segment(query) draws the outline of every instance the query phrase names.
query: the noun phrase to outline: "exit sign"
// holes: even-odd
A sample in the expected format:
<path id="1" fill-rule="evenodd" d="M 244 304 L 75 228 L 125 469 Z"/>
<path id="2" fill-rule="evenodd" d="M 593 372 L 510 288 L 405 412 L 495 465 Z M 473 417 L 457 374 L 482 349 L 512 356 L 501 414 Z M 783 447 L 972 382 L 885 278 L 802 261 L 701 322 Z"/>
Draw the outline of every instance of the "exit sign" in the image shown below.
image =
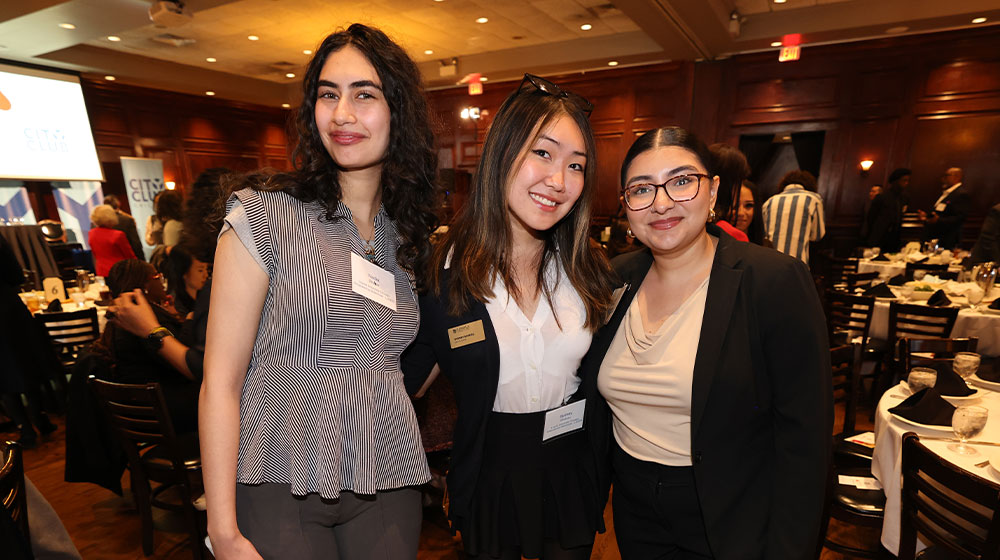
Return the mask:
<path id="1" fill-rule="evenodd" d="M 794 61 L 800 59 L 800 46 L 797 45 L 793 46 L 786 46 L 782 47 L 779 53 L 779 62 Z"/>

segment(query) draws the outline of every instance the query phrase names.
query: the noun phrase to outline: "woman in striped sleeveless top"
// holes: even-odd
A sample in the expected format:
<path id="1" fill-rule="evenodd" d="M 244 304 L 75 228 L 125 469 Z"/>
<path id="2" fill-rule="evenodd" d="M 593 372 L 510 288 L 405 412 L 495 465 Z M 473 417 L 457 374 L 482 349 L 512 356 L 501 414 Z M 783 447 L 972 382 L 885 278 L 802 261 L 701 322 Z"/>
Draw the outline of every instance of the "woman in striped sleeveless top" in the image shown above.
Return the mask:
<path id="1" fill-rule="evenodd" d="M 526 74 L 521 86 L 504 101 L 489 129 L 469 199 L 434 255 L 429 273 L 430 292 L 421 296 L 421 331 L 403 361 L 409 390 L 422 387 L 436 364 L 454 385 L 458 412 L 448 484 L 451 522 L 460 533 L 469 558 L 572 560 L 589 558 L 596 531 L 603 528 L 603 498 L 588 433 L 581 428 L 588 402 L 580 397 L 577 369 L 596 329 L 603 323 L 610 298 L 610 268 L 600 250 L 591 245 L 588 234 L 596 182 L 595 143 L 588 118 L 592 104 L 543 79 Z M 567 431 L 545 429 L 562 422 Z"/>
<path id="2" fill-rule="evenodd" d="M 252 176 L 231 196 L 216 255 L 200 411 L 202 455 L 208 510 L 208 530 L 217 558 L 415 558 L 421 524 L 420 485 L 430 478 L 413 409 L 403 384 L 398 358 L 417 333 L 418 315 L 412 271 L 422 267 L 430 251 L 428 237 L 435 224 L 435 161 L 432 135 L 418 69 L 401 48 L 376 29 L 357 24 L 324 39 L 309 64 L 303 82 L 303 101 L 298 113 L 294 172 Z"/>

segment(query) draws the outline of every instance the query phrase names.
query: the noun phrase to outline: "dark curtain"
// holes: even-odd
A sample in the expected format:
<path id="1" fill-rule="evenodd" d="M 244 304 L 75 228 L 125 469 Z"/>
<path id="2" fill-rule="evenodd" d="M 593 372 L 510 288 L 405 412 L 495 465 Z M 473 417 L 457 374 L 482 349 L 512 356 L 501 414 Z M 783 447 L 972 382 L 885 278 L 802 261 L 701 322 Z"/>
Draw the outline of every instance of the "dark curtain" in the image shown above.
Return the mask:
<path id="1" fill-rule="evenodd" d="M 755 183 L 759 181 L 760 175 L 770 157 L 772 151 L 774 134 L 764 134 L 760 135 L 741 135 L 739 141 L 739 149 L 746 157 L 751 170 L 750 176 L 748 178 Z"/>
<path id="2" fill-rule="evenodd" d="M 791 137 L 793 149 L 800 169 L 810 172 L 813 176 L 818 177 L 820 169 L 825 133 L 825 131 L 817 131 L 813 132 L 808 132 L 792 133 Z"/>

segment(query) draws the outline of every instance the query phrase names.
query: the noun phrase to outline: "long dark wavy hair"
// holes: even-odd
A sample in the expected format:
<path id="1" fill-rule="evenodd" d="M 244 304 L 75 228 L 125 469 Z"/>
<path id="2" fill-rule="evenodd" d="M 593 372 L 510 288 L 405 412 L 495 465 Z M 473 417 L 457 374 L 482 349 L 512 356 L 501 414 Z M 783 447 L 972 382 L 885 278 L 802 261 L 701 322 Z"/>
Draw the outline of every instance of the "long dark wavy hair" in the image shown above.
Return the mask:
<path id="1" fill-rule="evenodd" d="M 511 269 L 512 236 L 506 189 L 520 167 L 526 154 L 537 138 L 556 118 L 566 115 L 573 119 L 585 141 L 587 161 L 584 170 L 584 185 L 579 198 L 570 213 L 546 233 L 544 248 L 537 272 L 537 283 L 550 306 L 552 288 L 544 281 L 546 265 L 554 258 L 559 259 L 568 279 L 583 301 L 587 311 L 586 326 L 595 331 L 603 322 L 610 300 L 612 272 L 605 256 L 591 245 L 588 235 L 596 186 L 596 149 L 592 131 L 586 112 L 571 99 L 531 89 L 519 89 L 506 98 L 497 113 L 487 133 L 476 172 L 472 179 L 469 198 L 442 241 L 436 248 L 428 275 L 431 291 L 441 295 L 443 266 L 451 253 L 451 262 L 448 292 L 449 313 L 457 315 L 469 310 L 469 297 L 482 302 L 494 297 L 493 286 L 499 276 L 516 302 L 519 298 L 519 291 Z"/>
<path id="2" fill-rule="evenodd" d="M 297 141 L 293 154 L 294 172 L 267 174 L 256 173 L 244 178 L 240 185 L 268 191 L 283 191 L 304 202 L 318 202 L 325 210 L 324 219 L 332 220 L 342 195 L 339 179 L 340 168 L 323 145 L 315 120 L 315 110 L 320 73 L 329 55 L 349 45 L 359 50 L 376 70 L 390 111 L 390 137 L 381 172 L 382 203 L 389 217 L 394 221 L 401 239 L 396 260 L 403 267 L 416 272 L 424 269 L 431 251 L 429 236 L 438 224 L 439 189 L 436 184 L 436 155 L 427 102 L 423 94 L 420 71 L 403 49 L 378 29 L 356 23 L 325 38 L 309 63 L 303 81 L 303 100 L 296 113 L 294 123 Z"/>
<path id="3" fill-rule="evenodd" d="M 234 172 L 223 166 L 202 171 L 188 190 L 183 215 L 183 226 L 180 243 L 192 253 L 194 257 L 203 262 L 213 263 L 219 234 L 223 224 L 225 203 L 228 193 L 224 187 L 224 179 Z"/>

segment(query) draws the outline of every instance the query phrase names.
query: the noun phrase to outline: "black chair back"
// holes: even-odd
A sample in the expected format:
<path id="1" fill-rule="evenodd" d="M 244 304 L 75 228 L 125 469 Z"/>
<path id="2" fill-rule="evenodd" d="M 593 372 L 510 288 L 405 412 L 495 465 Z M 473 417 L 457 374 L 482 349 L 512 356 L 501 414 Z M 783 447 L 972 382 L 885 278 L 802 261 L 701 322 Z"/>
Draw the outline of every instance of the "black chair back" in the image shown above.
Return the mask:
<path id="1" fill-rule="evenodd" d="M 876 301 L 874 297 L 857 295 L 835 291 L 828 291 L 826 295 L 827 303 L 827 321 L 832 341 L 834 332 L 839 331 L 846 331 L 862 337 L 862 347 L 868 344 L 871 323 Z"/>
<path id="2" fill-rule="evenodd" d="M 96 341 L 100 336 L 97 308 L 88 308 L 82 310 L 70 312 L 40 313 L 35 315 L 36 319 L 41 322 L 57 354 L 67 373 L 71 371 L 76 362 L 80 350 Z"/>
<path id="3" fill-rule="evenodd" d="M 951 277 L 946 279 L 955 279 L 956 275 L 948 272 L 949 264 L 906 263 L 904 272 L 906 281 L 914 280 L 914 272 L 920 270 L 924 271 L 929 274 L 944 278 L 943 274 Z"/>
<path id="4" fill-rule="evenodd" d="M 900 536 L 899 560 L 911 560 L 915 558 L 917 534 L 925 541 L 945 551 L 946 555 L 933 557 L 975 560 L 1000 558 L 1000 485 L 957 467 L 923 445 L 915 433 L 909 432 L 903 435 L 902 450 L 902 514 Z"/>
<path id="5" fill-rule="evenodd" d="M 25 482 L 22 449 L 20 443 L 8 441 L 0 445 L 0 499 L 4 512 L 13 523 L 16 529 L 19 542 L 3 543 L 3 547 L 11 546 L 10 552 L 14 553 L 15 549 L 30 548 L 30 537 L 25 487 Z"/>
<path id="6" fill-rule="evenodd" d="M 889 312 L 888 340 L 893 343 L 898 339 L 903 337 L 916 338 L 948 338 L 957 319 L 959 309 L 955 307 L 939 307 L 891 302 Z"/>
<path id="7" fill-rule="evenodd" d="M 856 367 L 859 362 L 860 345 L 848 344 L 830 349 L 834 400 L 835 404 L 844 403 L 845 411 L 843 426 L 841 432 L 833 437 L 837 439 L 854 433 L 855 428 L 859 381 L 858 368 Z"/>
<path id="8" fill-rule="evenodd" d="M 976 352 L 978 345 L 978 338 L 972 337 L 968 338 L 934 338 L 926 339 L 904 338 L 899 341 L 899 351 L 900 359 L 903 369 L 900 373 L 903 378 L 914 367 L 934 367 L 942 362 L 950 362 L 958 352 Z"/>

